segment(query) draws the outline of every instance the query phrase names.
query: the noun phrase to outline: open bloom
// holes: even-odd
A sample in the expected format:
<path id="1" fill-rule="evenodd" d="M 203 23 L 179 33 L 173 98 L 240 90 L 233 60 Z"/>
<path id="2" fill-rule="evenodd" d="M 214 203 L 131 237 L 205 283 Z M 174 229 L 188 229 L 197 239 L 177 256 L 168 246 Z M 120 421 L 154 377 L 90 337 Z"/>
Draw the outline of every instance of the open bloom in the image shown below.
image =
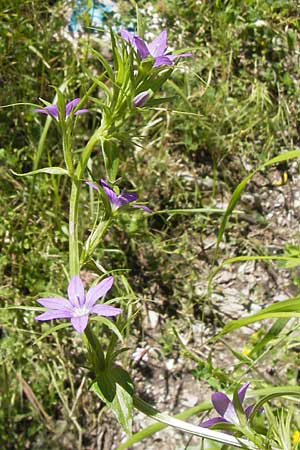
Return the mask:
<path id="1" fill-rule="evenodd" d="M 34 109 L 34 111 L 43 114 L 49 115 L 58 120 L 58 118 L 59 114 L 57 105 L 49 105 L 43 108 Z M 75 109 L 80 101 L 80 98 L 75 98 L 67 103 L 65 109 L 65 119 L 66 119 L 70 116 L 71 112 Z M 75 112 L 74 111 L 74 115 L 78 115 L 89 112 L 88 111 L 88 109 L 80 109 Z"/>
<path id="2" fill-rule="evenodd" d="M 112 210 L 114 211 L 130 203 L 134 202 L 138 199 L 138 195 L 135 193 L 127 192 L 123 190 L 119 195 L 115 193 L 113 189 L 101 178 L 100 183 L 110 203 Z M 147 206 L 135 204 L 130 205 L 135 208 L 139 208 L 145 211 L 150 213 L 151 211 Z M 99 192 L 99 187 L 95 183 L 87 181 L 86 184 L 87 184 Z"/>
<path id="3" fill-rule="evenodd" d="M 120 33 L 123 39 L 130 43 L 134 47 L 135 47 L 142 60 L 148 56 L 152 56 L 154 59 L 154 63 L 153 67 L 158 67 L 164 65 L 172 65 L 175 60 L 181 57 L 189 57 L 193 55 L 191 53 L 173 54 L 167 54 L 167 30 L 163 30 L 153 41 L 147 44 L 141 37 L 124 29 L 120 29 Z"/>
<path id="4" fill-rule="evenodd" d="M 227 395 L 221 392 L 217 392 L 212 394 L 211 400 L 215 409 L 220 415 L 220 416 L 210 419 L 200 424 L 201 427 L 210 427 L 217 424 L 222 423 L 228 423 L 232 424 L 239 425 L 239 420 L 233 402 L 229 399 Z M 241 406 L 245 398 L 246 392 L 248 388 L 250 383 L 245 383 L 238 391 L 238 396 Z M 245 415 L 248 419 L 253 409 L 253 404 L 243 409 Z"/>
<path id="5" fill-rule="evenodd" d="M 47 311 L 35 317 L 36 320 L 43 321 L 66 318 L 71 320 L 72 325 L 77 332 L 82 333 L 85 329 L 87 325 L 89 315 L 93 313 L 102 316 L 108 317 L 115 316 L 121 313 L 122 309 L 105 304 L 96 304 L 97 300 L 102 297 L 111 289 L 113 282 L 113 277 L 111 276 L 104 279 L 98 284 L 90 288 L 85 295 L 83 283 L 78 275 L 72 277 L 68 286 L 68 299 L 57 297 L 59 298 L 41 298 L 37 300 L 41 305 L 46 307 Z"/>

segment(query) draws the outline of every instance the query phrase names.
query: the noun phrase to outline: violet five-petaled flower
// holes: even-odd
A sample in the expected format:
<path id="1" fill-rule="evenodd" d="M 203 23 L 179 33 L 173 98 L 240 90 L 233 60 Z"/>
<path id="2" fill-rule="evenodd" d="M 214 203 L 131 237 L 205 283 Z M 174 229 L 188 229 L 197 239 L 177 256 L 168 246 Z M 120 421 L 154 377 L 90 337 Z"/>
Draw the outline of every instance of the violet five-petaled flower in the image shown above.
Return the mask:
<path id="1" fill-rule="evenodd" d="M 154 63 L 153 67 L 158 67 L 163 65 L 167 65 L 172 66 L 175 60 L 181 57 L 189 57 L 193 55 L 191 53 L 171 54 L 166 53 L 167 51 L 167 30 L 163 30 L 153 41 L 147 44 L 141 37 L 124 29 L 120 29 L 120 34 L 122 38 L 131 44 L 135 48 L 142 59 L 144 59 L 148 56 L 154 57 Z"/>
<path id="2" fill-rule="evenodd" d="M 227 423 L 232 424 L 239 425 L 239 420 L 233 402 L 229 399 L 227 395 L 221 392 L 214 392 L 211 398 L 213 405 L 215 409 L 220 415 L 201 423 L 200 426 L 208 428 L 220 423 Z M 238 391 L 238 396 L 241 406 L 245 398 L 246 392 L 250 384 L 251 383 L 245 383 Z M 243 409 L 246 418 L 250 418 L 249 417 L 252 411 L 254 405 L 251 405 Z"/>
<path id="3" fill-rule="evenodd" d="M 130 203 L 134 202 L 138 199 L 138 195 L 135 193 L 127 192 L 123 190 L 121 192 L 118 196 L 115 192 L 102 178 L 100 184 L 104 191 L 110 203 L 112 211 L 115 211 L 120 208 Z M 140 208 L 147 212 L 151 213 L 151 210 L 147 206 L 138 204 L 132 204 L 131 206 L 135 208 Z M 90 186 L 99 192 L 99 187 L 94 182 L 87 181 L 86 184 Z"/>
<path id="4" fill-rule="evenodd" d="M 49 105 L 43 108 L 40 108 L 34 109 L 34 111 L 43 114 L 49 115 L 58 120 L 59 114 L 58 108 L 57 105 L 52 104 L 54 105 Z M 65 107 L 65 120 L 69 117 L 72 112 L 77 106 L 80 101 L 80 98 L 75 98 L 67 103 Z M 86 113 L 90 110 L 86 109 L 80 109 L 76 111 L 75 110 L 74 115 L 78 115 Z"/>
<path id="5" fill-rule="evenodd" d="M 91 287 L 85 295 L 83 283 L 79 276 L 76 275 L 72 277 L 68 286 L 68 299 L 57 297 L 45 298 L 41 298 L 37 300 L 41 305 L 47 308 L 47 311 L 35 317 L 36 320 L 41 321 L 45 321 L 55 319 L 61 319 L 65 318 L 70 319 L 75 330 L 80 333 L 84 331 L 88 322 L 88 318 L 90 314 L 96 314 L 100 316 L 110 317 L 118 315 L 122 313 L 122 309 L 105 304 L 96 304 L 97 300 L 105 295 L 111 288 L 113 284 L 113 277 L 109 276 L 93 287 Z"/>

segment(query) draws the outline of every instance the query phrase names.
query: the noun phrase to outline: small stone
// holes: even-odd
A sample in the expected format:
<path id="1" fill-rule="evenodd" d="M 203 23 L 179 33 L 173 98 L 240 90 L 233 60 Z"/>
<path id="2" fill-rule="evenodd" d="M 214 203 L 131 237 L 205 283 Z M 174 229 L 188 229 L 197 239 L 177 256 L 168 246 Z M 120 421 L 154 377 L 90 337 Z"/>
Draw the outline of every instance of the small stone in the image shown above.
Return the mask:
<path id="1" fill-rule="evenodd" d="M 148 313 L 148 319 L 150 328 L 154 329 L 158 325 L 159 319 L 159 314 L 156 312 L 152 310 L 149 310 Z"/>

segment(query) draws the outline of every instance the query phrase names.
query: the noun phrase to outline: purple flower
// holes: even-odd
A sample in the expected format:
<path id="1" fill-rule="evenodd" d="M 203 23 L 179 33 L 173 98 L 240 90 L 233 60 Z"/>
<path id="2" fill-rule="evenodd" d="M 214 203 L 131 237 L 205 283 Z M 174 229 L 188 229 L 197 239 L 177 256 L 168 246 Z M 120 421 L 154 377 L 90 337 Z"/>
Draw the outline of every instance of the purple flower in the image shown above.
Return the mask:
<path id="1" fill-rule="evenodd" d="M 58 118 L 59 114 L 57 105 L 49 105 L 43 108 L 34 109 L 34 111 L 43 114 L 49 115 L 58 120 Z M 75 98 L 67 103 L 65 109 L 65 120 L 69 117 L 71 113 L 76 107 L 80 101 L 80 98 Z M 81 109 L 74 112 L 74 115 L 79 115 L 88 112 L 88 109 Z"/>
<path id="2" fill-rule="evenodd" d="M 136 107 L 141 107 L 145 104 L 149 97 L 149 91 L 143 91 L 134 97 L 133 101 L 133 105 Z"/>
<path id="3" fill-rule="evenodd" d="M 36 320 L 43 321 L 66 318 L 71 320 L 72 325 L 77 332 L 82 333 L 87 326 L 89 314 L 93 313 L 102 316 L 108 317 L 115 316 L 122 313 L 122 309 L 105 304 L 96 304 L 97 300 L 105 295 L 111 288 L 114 280 L 112 276 L 103 279 L 100 283 L 89 289 L 85 295 L 83 284 L 79 276 L 76 275 L 72 277 L 68 286 L 68 299 L 62 298 L 41 298 L 36 301 L 49 310 L 35 317 Z"/>
<path id="4" fill-rule="evenodd" d="M 239 425 L 239 420 L 233 402 L 229 399 L 227 395 L 221 392 L 217 392 L 212 394 L 211 400 L 215 409 L 220 415 L 220 416 L 210 419 L 200 424 L 201 427 L 210 427 L 217 424 L 222 423 L 227 423 L 237 425 Z M 238 391 L 238 397 L 241 404 L 244 402 L 245 395 L 250 383 L 245 383 Z M 247 419 L 248 419 L 253 409 L 254 404 L 243 409 L 245 415 Z"/>
<path id="5" fill-rule="evenodd" d="M 119 195 L 115 193 L 113 189 L 101 178 L 100 183 L 110 203 L 112 211 L 115 211 L 120 208 L 130 203 L 134 202 L 138 199 L 138 195 L 135 193 L 127 192 L 123 190 Z M 137 204 L 133 204 L 132 207 L 142 209 L 147 212 L 151 213 L 151 211 L 147 206 Z M 95 183 L 87 181 L 86 184 L 87 184 L 99 192 L 99 187 Z"/>
<path id="6" fill-rule="evenodd" d="M 139 36 L 124 29 L 120 30 L 121 37 L 135 47 L 142 60 L 148 56 L 152 56 L 154 59 L 154 67 L 158 67 L 164 65 L 173 65 L 173 63 L 177 58 L 184 57 L 189 57 L 193 55 L 191 53 L 173 54 L 166 54 L 167 46 L 167 30 L 163 30 L 153 41 L 148 44 Z"/>

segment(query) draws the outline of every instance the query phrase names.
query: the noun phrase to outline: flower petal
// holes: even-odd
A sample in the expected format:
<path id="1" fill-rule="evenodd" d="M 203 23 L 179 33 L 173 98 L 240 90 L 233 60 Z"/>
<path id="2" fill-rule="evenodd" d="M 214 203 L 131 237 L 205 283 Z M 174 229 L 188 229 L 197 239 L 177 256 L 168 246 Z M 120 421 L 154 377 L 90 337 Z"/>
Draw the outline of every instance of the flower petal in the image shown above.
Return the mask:
<path id="1" fill-rule="evenodd" d="M 71 304 L 75 307 L 83 306 L 85 301 L 84 287 L 82 282 L 79 276 L 77 275 L 76 275 L 72 277 L 68 286 L 68 296 Z"/>
<path id="2" fill-rule="evenodd" d="M 66 104 L 65 112 L 66 114 L 66 119 L 69 116 L 73 109 L 77 106 L 80 101 L 80 98 L 76 98 L 70 101 Z"/>
<path id="3" fill-rule="evenodd" d="M 152 213 L 151 209 L 144 205 L 136 204 L 132 205 L 130 205 L 134 208 L 136 208 L 143 209 L 145 212 Z"/>
<path id="4" fill-rule="evenodd" d="M 88 314 L 80 316 L 76 317 L 73 317 L 71 318 L 71 322 L 74 328 L 77 332 L 82 333 L 85 329 L 87 325 L 88 321 Z"/>
<path id="5" fill-rule="evenodd" d="M 133 45 L 134 45 L 134 33 L 128 31 L 124 29 L 120 29 L 119 34 L 120 32 L 121 37 L 126 41 Z"/>
<path id="6" fill-rule="evenodd" d="M 238 391 L 238 397 L 240 401 L 241 405 L 242 404 L 245 398 L 246 392 L 250 384 L 249 382 L 247 383 L 245 383 Z"/>
<path id="7" fill-rule="evenodd" d="M 56 119 L 58 119 L 58 109 L 57 105 L 50 105 L 46 107 L 45 106 L 45 110 L 47 110 L 51 116 L 52 116 Z"/>
<path id="8" fill-rule="evenodd" d="M 134 36 L 134 43 L 141 58 L 142 59 L 146 58 L 149 54 L 150 54 L 147 46 L 144 40 L 138 36 Z"/>
<path id="9" fill-rule="evenodd" d="M 214 394 L 213 392 L 211 399 L 214 407 L 219 414 L 223 417 L 228 407 L 228 406 L 231 402 L 227 395 L 221 392 L 215 392 Z"/>
<path id="10" fill-rule="evenodd" d="M 119 207 L 121 206 L 118 195 L 117 195 L 111 187 L 102 179 L 101 178 L 100 183 L 111 204 L 116 206 Z"/>
<path id="11" fill-rule="evenodd" d="M 91 187 L 99 192 L 99 187 L 94 183 L 90 181 L 86 181 L 85 184 Z"/>
<path id="12" fill-rule="evenodd" d="M 228 421 L 222 417 L 215 417 L 199 424 L 200 427 L 204 427 L 208 428 L 218 423 L 228 423 Z"/>
<path id="13" fill-rule="evenodd" d="M 99 298 L 104 296 L 111 288 L 113 284 L 114 280 L 112 276 L 109 276 L 93 287 L 90 288 L 86 295 L 86 300 L 85 305 L 87 308 L 91 308 L 96 302 Z"/>
<path id="14" fill-rule="evenodd" d="M 124 191 L 122 191 L 120 195 L 118 197 L 119 201 L 121 205 L 122 206 L 126 204 L 137 200 L 138 199 L 138 195 L 135 193 L 128 192 Z"/>
<path id="15" fill-rule="evenodd" d="M 81 109 L 77 110 L 74 114 L 75 115 L 80 115 L 86 113 L 90 112 L 89 111 L 88 109 Z"/>
<path id="16" fill-rule="evenodd" d="M 35 320 L 42 321 L 44 321 L 56 319 L 70 318 L 72 317 L 72 313 L 71 311 L 63 310 L 49 310 L 35 317 Z"/>
<path id="17" fill-rule="evenodd" d="M 232 402 L 230 401 L 226 410 L 223 416 L 228 422 L 238 425 L 239 423 L 239 419 L 234 406 Z"/>
<path id="18" fill-rule="evenodd" d="M 109 317 L 118 315 L 122 313 L 123 312 L 121 308 L 117 308 L 110 305 L 102 304 L 98 304 L 94 306 L 93 306 L 91 310 L 91 313 L 94 313 L 103 316 Z"/>
<path id="19" fill-rule="evenodd" d="M 34 112 L 41 113 L 47 115 L 49 115 L 49 111 L 45 109 L 41 108 L 37 108 L 33 110 Z"/>
<path id="20" fill-rule="evenodd" d="M 155 60 L 153 67 L 158 67 L 164 65 L 173 65 L 173 63 L 169 56 L 158 56 L 160 57 L 156 57 Z"/>
<path id="21" fill-rule="evenodd" d="M 43 306 L 53 310 L 67 310 L 72 311 L 73 308 L 71 304 L 67 299 L 63 298 L 41 298 L 36 301 Z"/>
<path id="22" fill-rule="evenodd" d="M 148 43 L 148 47 L 150 54 L 154 57 L 163 56 L 167 46 L 167 30 L 163 30 L 149 45 Z"/>
<path id="23" fill-rule="evenodd" d="M 248 419 L 250 415 L 251 414 L 254 407 L 253 403 L 252 405 L 250 405 L 247 407 L 246 407 L 244 411 L 247 418 Z"/>
<path id="24" fill-rule="evenodd" d="M 192 57 L 193 55 L 192 53 L 188 52 L 184 53 L 178 54 L 172 54 L 174 55 L 170 54 L 164 56 L 166 56 L 172 61 L 173 61 L 181 57 Z"/>
<path id="25" fill-rule="evenodd" d="M 144 105 L 148 99 L 150 94 L 149 95 L 149 91 L 143 91 L 134 97 L 133 101 L 133 105 L 136 107 L 140 107 Z"/>

